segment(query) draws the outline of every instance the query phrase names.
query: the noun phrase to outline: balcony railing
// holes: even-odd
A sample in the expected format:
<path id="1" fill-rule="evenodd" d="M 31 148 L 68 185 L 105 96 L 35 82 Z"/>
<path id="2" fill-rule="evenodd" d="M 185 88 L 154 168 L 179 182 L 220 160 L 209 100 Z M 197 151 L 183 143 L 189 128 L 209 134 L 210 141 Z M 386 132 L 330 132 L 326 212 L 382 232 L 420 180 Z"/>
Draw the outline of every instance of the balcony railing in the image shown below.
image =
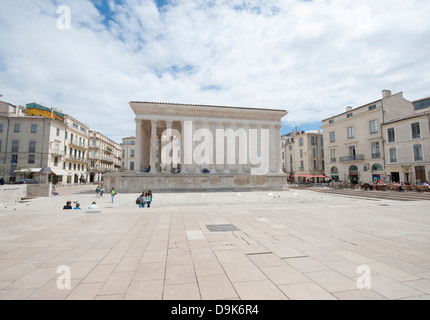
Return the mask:
<path id="1" fill-rule="evenodd" d="M 75 161 L 80 162 L 87 163 L 88 161 L 88 159 L 86 158 L 80 157 L 70 156 L 71 155 L 67 156 L 67 160 Z"/>
<path id="2" fill-rule="evenodd" d="M 51 149 L 50 152 L 53 155 L 62 156 L 66 155 L 65 154 L 64 150 L 55 149 Z"/>
<path id="3" fill-rule="evenodd" d="M 364 155 L 351 155 L 353 156 L 340 157 L 339 161 L 341 162 L 358 161 L 364 160 Z"/>

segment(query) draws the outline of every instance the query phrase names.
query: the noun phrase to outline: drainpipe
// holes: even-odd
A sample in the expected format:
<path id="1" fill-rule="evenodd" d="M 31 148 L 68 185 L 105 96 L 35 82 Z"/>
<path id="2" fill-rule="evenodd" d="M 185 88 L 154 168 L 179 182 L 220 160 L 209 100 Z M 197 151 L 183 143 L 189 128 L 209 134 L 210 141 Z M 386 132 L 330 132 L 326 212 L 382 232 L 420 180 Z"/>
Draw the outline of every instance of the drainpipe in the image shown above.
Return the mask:
<path id="1" fill-rule="evenodd" d="M 41 152 L 41 156 L 40 165 L 42 169 L 44 169 L 43 162 L 43 151 L 44 145 L 45 133 L 45 129 L 46 123 L 45 119 L 42 119 L 43 123 L 42 138 Z M 48 184 L 48 174 L 46 177 L 46 184 Z"/>
<path id="2" fill-rule="evenodd" d="M 7 127 L 6 138 L 4 152 L 4 159 L 5 169 L 4 173 L 6 176 L 7 170 L 6 166 L 7 158 L 6 160 L 7 154 L 8 143 L 9 137 L 9 133 L 10 121 L 9 117 L 6 117 L 7 121 Z M 10 171 L 9 173 L 9 182 L 10 180 Z"/>
<path id="3" fill-rule="evenodd" d="M 384 172 L 384 179 L 383 179 L 386 183 L 386 177 L 387 175 L 386 170 L 386 166 L 385 147 L 385 143 L 383 132 L 383 126 L 385 123 L 385 115 L 384 104 L 383 99 L 381 99 L 382 107 L 382 122 L 380 126 L 381 128 L 381 133 L 382 147 L 381 145 L 382 151 L 382 156 Z"/>

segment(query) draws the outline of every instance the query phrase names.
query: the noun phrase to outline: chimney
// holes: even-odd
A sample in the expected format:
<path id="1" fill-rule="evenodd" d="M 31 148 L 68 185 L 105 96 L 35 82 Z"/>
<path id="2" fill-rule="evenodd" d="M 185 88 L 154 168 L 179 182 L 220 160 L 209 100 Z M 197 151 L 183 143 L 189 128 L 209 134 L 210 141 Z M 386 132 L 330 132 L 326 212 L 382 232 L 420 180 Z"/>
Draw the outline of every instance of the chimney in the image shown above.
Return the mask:
<path id="1" fill-rule="evenodd" d="M 383 90 L 382 93 L 383 98 L 386 98 L 391 96 L 392 94 L 393 93 L 389 90 Z"/>
<path id="2" fill-rule="evenodd" d="M 354 109 L 350 106 L 347 106 L 346 108 L 346 112 L 352 111 Z"/>

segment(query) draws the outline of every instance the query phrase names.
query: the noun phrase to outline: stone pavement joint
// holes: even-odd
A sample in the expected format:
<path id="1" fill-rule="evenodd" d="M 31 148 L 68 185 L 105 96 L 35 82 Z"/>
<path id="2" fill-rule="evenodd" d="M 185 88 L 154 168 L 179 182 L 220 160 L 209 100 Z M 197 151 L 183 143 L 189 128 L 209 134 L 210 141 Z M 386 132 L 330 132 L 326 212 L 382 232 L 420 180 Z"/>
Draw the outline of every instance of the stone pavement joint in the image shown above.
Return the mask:
<path id="1" fill-rule="evenodd" d="M 0 299 L 46 299 L 59 300 L 70 299 L 213 300 L 236 299 L 240 300 L 333 299 L 430 299 L 430 219 L 425 209 L 426 201 L 400 202 L 387 199 L 371 200 L 324 194 L 303 190 L 276 192 L 167 194 L 155 194 L 151 208 L 138 208 L 134 202 L 137 194 L 119 194 L 112 203 L 110 198 L 96 198 L 94 193 L 67 194 L 47 199 L 34 199 L 25 203 L 2 206 L 0 213 Z M 79 201 L 84 209 L 65 211 L 61 209 L 67 200 Z M 85 208 L 95 200 L 100 208 L 90 213 Z M 236 227 L 212 232 L 207 226 L 227 226 Z M 61 266 L 69 267 L 70 277 L 58 271 Z M 59 289 L 58 284 L 66 284 L 69 279 L 70 288 Z M 368 284 L 368 289 L 359 289 L 359 284 Z"/>

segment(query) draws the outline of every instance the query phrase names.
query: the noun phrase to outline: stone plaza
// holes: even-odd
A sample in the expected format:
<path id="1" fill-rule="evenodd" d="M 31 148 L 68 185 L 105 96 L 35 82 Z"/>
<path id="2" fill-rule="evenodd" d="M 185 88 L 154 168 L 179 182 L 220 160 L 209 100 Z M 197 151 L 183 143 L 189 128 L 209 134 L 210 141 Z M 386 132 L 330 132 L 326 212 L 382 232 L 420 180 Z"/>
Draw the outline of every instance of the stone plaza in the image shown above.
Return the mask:
<path id="1" fill-rule="evenodd" d="M 77 299 L 84 300 L 103 299 L 126 300 L 300 300 L 319 299 L 328 300 L 371 299 L 430 299 L 430 219 L 427 211 L 428 201 L 400 201 L 362 198 L 291 189 L 283 191 L 190 193 L 155 193 L 151 208 L 138 208 L 134 201 L 139 193 L 118 193 L 113 204 L 109 195 L 97 199 L 92 185 L 64 194 L 60 188 L 60 196 L 34 199 L 12 204 L 2 204 L 0 210 L 0 299 L 62 300 Z M 81 203 L 82 210 L 61 210 L 67 200 Z M 100 209 L 87 210 L 92 201 L 96 201 Z"/>

